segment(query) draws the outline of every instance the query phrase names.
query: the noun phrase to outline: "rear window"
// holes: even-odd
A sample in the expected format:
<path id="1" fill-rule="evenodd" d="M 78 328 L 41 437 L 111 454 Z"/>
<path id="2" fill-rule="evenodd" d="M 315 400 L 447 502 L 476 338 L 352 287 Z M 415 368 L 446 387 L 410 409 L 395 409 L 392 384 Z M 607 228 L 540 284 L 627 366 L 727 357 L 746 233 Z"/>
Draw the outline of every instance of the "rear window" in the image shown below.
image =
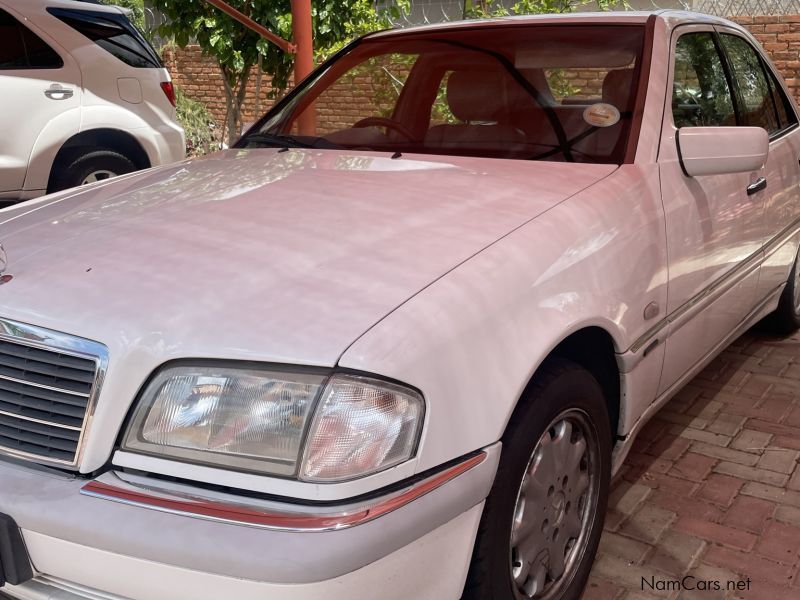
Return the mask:
<path id="1" fill-rule="evenodd" d="M 4 10 L 0 9 L 0 70 L 39 69 L 57 69 L 63 67 L 63 62 L 59 55 L 40 38 Z"/>
<path id="2" fill-rule="evenodd" d="M 48 12 L 91 40 L 118 59 L 130 66 L 137 68 L 162 68 L 163 64 L 155 51 L 125 16 L 121 14 L 105 13 L 90 11 L 50 8 Z"/>

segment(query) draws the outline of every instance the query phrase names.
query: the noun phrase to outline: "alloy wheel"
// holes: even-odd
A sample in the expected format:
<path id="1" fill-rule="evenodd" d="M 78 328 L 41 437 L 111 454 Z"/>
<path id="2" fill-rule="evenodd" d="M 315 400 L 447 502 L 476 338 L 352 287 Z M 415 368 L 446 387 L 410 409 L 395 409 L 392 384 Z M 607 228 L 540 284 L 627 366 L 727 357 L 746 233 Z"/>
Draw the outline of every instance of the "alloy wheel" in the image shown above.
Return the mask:
<path id="1" fill-rule="evenodd" d="M 599 446 L 596 432 L 587 415 L 582 410 L 570 409 L 557 416 L 538 440 L 526 469 L 518 492 L 511 532 L 510 549 L 511 574 L 516 599 L 554 599 L 571 581 L 584 551 L 596 510 L 599 485 Z"/>
<path id="2" fill-rule="evenodd" d="M 86 185 L 88 184 L 106 180 L 116 176 L 116 174 L 108 170 L 96 170 L 87 175 L 82 182 L 81 185 Z"/>

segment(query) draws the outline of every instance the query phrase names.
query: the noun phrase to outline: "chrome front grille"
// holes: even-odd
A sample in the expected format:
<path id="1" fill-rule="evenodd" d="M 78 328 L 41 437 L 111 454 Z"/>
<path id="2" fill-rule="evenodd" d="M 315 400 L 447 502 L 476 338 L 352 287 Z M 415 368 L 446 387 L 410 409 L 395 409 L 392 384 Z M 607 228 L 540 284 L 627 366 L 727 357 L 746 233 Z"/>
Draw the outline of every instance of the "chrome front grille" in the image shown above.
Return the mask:
<path id="1" fill-rule="evenodd" d="M 104 346 L 95 342 L 32 326 L 0 319 L 0 453 L 38 462 L 70 467 L 77 466 L 85 433 L 92 416 L 94 405 L 107 361 L 107 352 Z"/>

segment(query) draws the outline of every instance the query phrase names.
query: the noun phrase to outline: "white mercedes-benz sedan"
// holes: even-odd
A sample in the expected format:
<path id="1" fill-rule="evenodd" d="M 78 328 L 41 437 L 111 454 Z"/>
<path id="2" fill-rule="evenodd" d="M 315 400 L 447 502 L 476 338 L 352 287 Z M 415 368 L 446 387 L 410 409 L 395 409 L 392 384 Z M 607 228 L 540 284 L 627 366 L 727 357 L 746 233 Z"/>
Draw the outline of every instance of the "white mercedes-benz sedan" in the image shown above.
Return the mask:
<path id="1" fill-rule="evenodd" d="M 610 479 L 648 418 L 743 330 L 767 315 L 787 331 L 800 326 L 799 114 L 780 77 L 748 32 L 728 21 L 678 11 L 499 19 L 375 33 L 352 43 L 284 98 L 229 151 L 68 191 L 0 211 L 0 553 L 3 593 L 22 599 L 247 600 L 578 599 L 585 584 L 602 529 Z"/>

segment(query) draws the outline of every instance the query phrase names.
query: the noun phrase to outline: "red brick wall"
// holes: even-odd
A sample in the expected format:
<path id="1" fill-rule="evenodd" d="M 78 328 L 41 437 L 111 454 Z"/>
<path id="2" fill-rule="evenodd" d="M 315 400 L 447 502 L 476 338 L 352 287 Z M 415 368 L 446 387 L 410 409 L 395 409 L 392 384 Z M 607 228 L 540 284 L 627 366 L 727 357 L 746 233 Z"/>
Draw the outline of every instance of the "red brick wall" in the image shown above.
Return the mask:
<path id="1" fill-rule="evenodd" d="M 174 82 L 189 97 L 205 104 L 221 128 L 224 122 L 226 113 L 226 104 L 224 82 L 215 60 L 202 55 L 199 45 L 190 45 L 183 49 L 168 46 L 162 53 L 162 59 L 172 76 Z M 256 113 L 256 76 L 252 75 L 250 79 L 244 113 L 244 122 L 253 122 L 275 102 L 267 97 L 270 87 L 270 79 L 265 74 L 262 78 L 261 97 L 258 117 Z"/>
<path id="2" fill-rule="evenodd" d="M 747 28 L 758 40 L 770 56 L 777 69 L 781 72 L 790 91 L 794 96 L 797 102 L 800 103 L 800 15 L 736 17 L 731 19 Z"/>
<path id="3" fill-rule="evenodd" d="M 199 46 L 190 46 L 184 49 L 167 48 L 163 53 L 164 62 L 170 71 L 175 82 L 188 96 L 206 104 L 221 128 L 225 115 L 225 96 L 223 80 L 213 59 L 202 56 Z M 791 92 L 800 104 L 800 15 L 733 17 L 732 19 L 749 29 L 764 47 L 776 66 L 782 73 Z M 257 115 L 255 94 L 256 78 L 254 74 L 250 80 L 244 114 L 244 122 L 253 122 L 274 103 L 267 96 L 270 89 L 268 76 L 263 76 L 261 98 Z M 588 76 L 585 81 L 580 81 L 583 94 L 595 95 L 599 93 L 599 80 Z M 355 108 L 355 97 L 341 98 L 341 102 Z M 340 112 L 327 110 L 325 106 L 317 106 L 323 121 L 327 112 Z M 359 88 L 366 90 L 371 88 L 362 82 Z"/>

